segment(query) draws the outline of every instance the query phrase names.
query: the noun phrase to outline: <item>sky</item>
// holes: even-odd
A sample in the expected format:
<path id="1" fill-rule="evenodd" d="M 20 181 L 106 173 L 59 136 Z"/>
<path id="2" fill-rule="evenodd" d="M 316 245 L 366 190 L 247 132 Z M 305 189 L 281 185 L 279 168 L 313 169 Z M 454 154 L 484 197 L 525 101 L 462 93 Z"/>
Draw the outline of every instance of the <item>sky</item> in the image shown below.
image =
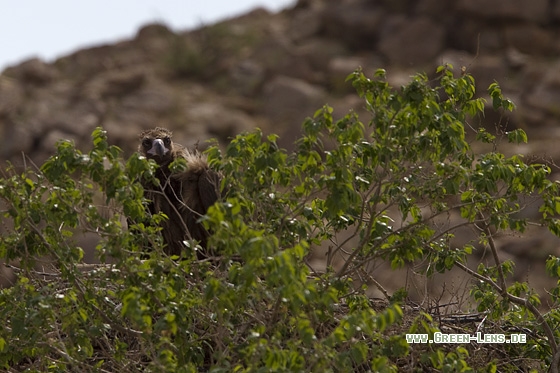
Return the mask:
<path id="1" fill-rule="evenodd" d="M 51 62 L 58 58 L 83 48 L 132 38 L 141 26 L 156 22 L 163 23 L 175 31 L 181 31 L 246 13 L 259 6 L 275 12 L 295 4 L 296 0 L 88 0 L 84 1 L 70 0 L 21 0 L 17 1 L 5 1 L 0 7 L 0 71 L 11 65 L 17 64 L 29 58 L 37 57 L 47 62 Z"/>

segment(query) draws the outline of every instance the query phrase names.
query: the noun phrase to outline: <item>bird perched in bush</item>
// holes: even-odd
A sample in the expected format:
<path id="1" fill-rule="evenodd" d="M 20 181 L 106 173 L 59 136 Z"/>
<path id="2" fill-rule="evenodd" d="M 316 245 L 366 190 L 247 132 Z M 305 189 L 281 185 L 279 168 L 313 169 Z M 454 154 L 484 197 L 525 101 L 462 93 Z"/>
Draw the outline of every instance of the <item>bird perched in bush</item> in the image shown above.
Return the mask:
<path id="1" fill-rule="evenodd" d="M 159 166 L 156 172 L 156 176 L 160 183 L 159 187 L 151 183 L 143 182 L 146 197 L 150 202 L 148 208 L 151 214 L 164 213 L 168 218 L 162 224 L 162 232 L 165 245 L 164 252 L 170 255 L 179 255 L 187 247 L 184 243 L 193 240 L 197 240 L 202 248 L 206 250 L 209 233 L 199 221 L 200 217 L 206 213 L 208 208 L 220 198 L 221 175 L 209 168 L 206 157 L 198 152 L 191 152 L 182 146 L 172 141 L 172 132 L 164 128 L 158 127 L 154 129 L 143 131 L 140 135 L 140 143 L 138 151 L 148 159 L 153 159 Z M 170 164 L 181 158 L 186 161 L 186 169 L 175 173 L 170 170 Z M 200 259 L 205 257 L 208 253 L 198 251 L 197 255 Z"/>

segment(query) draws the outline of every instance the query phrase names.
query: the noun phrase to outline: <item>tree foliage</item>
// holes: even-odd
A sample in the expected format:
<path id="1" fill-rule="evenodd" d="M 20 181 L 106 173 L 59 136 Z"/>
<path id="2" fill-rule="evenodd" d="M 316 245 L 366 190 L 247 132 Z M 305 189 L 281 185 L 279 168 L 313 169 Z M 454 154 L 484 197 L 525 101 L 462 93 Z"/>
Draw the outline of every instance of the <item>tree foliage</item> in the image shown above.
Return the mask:
<path id="1" fill-rule="evenodd" d="M 4 227 L 0 242 L 0 256 L 18 273 L 16 284 L 0 291 L 0 365 L 2 369 L 41 371 L 190 371 L 235 372 L 304 371 L 397 371 L 401 368 L 440 371 L 496 370 L 496 355 L 475 359 L 468 345 L 408 345 L 405 333 L 425 333 L 431 336 L 441 327 L 427 311 L 407 313 L 406 292 L 389 293 L 386 302 L 377 302 L 366 295 L 367 282 L 383 286 L 371 271 L 371 264 L 382 259 L 396 269 L 412 263 L 425 263 L 425 277 L 459 267 L 473 278 L 471 292 L 477 311 L 493 321 L 507 320 L 514 330 L 532 330 L 525 345 L 504 345 L 501 350 L 526 361 L 528 367 L 557 367 L 560 356 L 557 344 L 559 287 L 549 290 L 555 304 L 545 313 L 539 309 L 541 295 L 510 279 L 513 263 L 501 260 L 494 238 L 499 231 L 523 232 L 529 224 L 541 224 L 560 236 L 558 184 L 549 181 L 550 168 L 544 164 L 529 164 L 519 155 L 508 157 L 495 150 L 476 155 L 473 143 L 497 143 L 498 138 L 482 128 L 469 138 L 473 120 L 485 110 L 486 99 L 476 96 L 474 80 L 468 73 L 455 78 L 450 66 L 441 66 L 433 80 L 420 73 L 408 84 L 398 89 L 389 86 L 381 69 L 370 79 L 358 70 L 349 77 L 371 116 L 362 119 L 352 112 L 339 119 L 333 118 L 333 109 L 325 105 L 303 123 L 302 134 L 291 154 L 278 147 L 276 134 L 265 136 L 258 130 L 236 136 L 223 151 L 216 144 L 207 151 L 211 166 L 224 174 L 229 192 L 227 199 L 214 205 L 202 220 L 213 233 L 210 243 L 218 257 L 199 261 L 193 254 L 180 258 L 164 256 L 158 224 L 166 215 L 148 216 L 140 179 L 154 178 L 155 163 L 134 155 L 124 162 L 119 148 L 108 144 L 107 134 L 100 127 L 93 132 L 93 149 L 84 154 L 67 141 L 59 141 L 56 153 L 38 169 L 30 168 L 21 173 L 9 167 L 0 181 Z M 475 249 L 471 241 L 455 247 L 451 240 L 456 229 L 469 225 L 477 227 L 479 243 L 492 253 L 493 264 L 470 265 Z M 519 217 L 522 196 L 540 196 L 542 218 L 534 222 Z M 96 237 L 98 265 L 83 264 L 84 253 L 75 237 L 84 232 Z M 496 111 L 513 110 L 513 103 L 504 97 L 497 82 L 487 90 Z M 314 268 L 306 259 L 321 247 L 327 247 L 324 269 Z M 546 263 L 549 274 L 560 277 L 560 259 L 551 256 Z M 503 134 L 511 143 L 528 141 L 522 129 Z M 443 227 L 434 221 L 455 211 L 460 219 Z"/>

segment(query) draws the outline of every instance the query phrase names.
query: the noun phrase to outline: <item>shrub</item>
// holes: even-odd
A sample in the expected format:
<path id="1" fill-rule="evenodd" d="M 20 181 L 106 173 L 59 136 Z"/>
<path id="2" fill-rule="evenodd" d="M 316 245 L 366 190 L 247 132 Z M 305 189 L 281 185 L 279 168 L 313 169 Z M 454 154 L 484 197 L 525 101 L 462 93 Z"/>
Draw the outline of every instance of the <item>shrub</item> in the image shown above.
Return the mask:
<path id="1" fill-rule="evenodd" d="M 68 142 L 59 142 L 56 154 L 39 168 L 19 173 L 10 167 L 0 181 L 0 196 L 4 201 L 5 231 L 0 240 L 0 254 L 19 275 L 15 285 L 0 292 L 0 364 L 4 369 L 42 371 L 249 371 L 396 371 L 404 369 L 423 371 L 495 371 L 503 354 L 518 358 L 501 363 L 500 369 L 556 367 L 560 355 L 557 344 L 558 288 L 551 289 L 554 305 L 546 314 L 539 310 L 539 296 L 525 284 L 509 281 L 512 263 L 501 261 L 494 239 L 497 231 L 523 231 L 529 222 L 515 214 L 524 207 L 517 202 L 524 195 L 539 195 L 543 200 L 540 224 L 559 234 L 560 199 L 556 184 L 548 180 L 550 169 L 544 164 L 526 164 L 521 156 L 507 157 L 495 150 L 476 155 L 465 134 L 469 119 L 482 113 L 486 101 L 475 96 L 474 79 L 466 74 L 456 78 L 449 67 L 441 67 L 434 82 L 421 73 L 398 91 L 389 86 L 381 69 L 370 79 L 358 71 L 349 77 L 372 116 L 364 123 L 353 112 L 336 121 L 327 105 L 305 121 L 293 154 L 278 148 L 275 135 L 263 136 L 259 130 L 237 136 L 222 153 L 216 145 L 207 150 L 211 166 L 223 172 L 230 191 L 228 199 L 213 206 L 202 220 L 213 233 L 210 243 L 220 255 L 212 261 L 197 261 L 194 256 L 180 260 L 162 254 L 158 222 L 166 216 L 146 216 L 144 195 L 138 179 L 153 177 L 155 164 L 135 155 L 123 162 L 119 148 L 108 145 L 106 134 L 101 128 L 93 132 L 93 149 L 85 155 Z M 409 307 L 404 290 L 390 295 L 385 302 L 367 298 L 365 283 L 377 282 L 368 267 L 375 260 L 387 260 L 395 269 L 410 263 L 427 262 L 425 276 L 459 267 L 474 279 L 471 293 L 477 309 L 493 326 L 484 327 L 482 318 L 463 327 L 464 332 L 530 330 L 526 344 L 494 345 L 484 355 L 470 345 L 408 344 L 405 333 L 425 333 L 432 337 L 444 324 L 427 311 Z M 451 246 L 454 230 L 469 225 L 478 227 L 479 241 L 491 251 L 494 265 L 468 266 L 474 245 Z M 97 254 L 102 264 L 86 265 L 74 238 L 81 230 L 98 235 Z M 330 243 L 324 272 L 312 267 L 305 258 L 324 243 Z M 512 110 L 513 104 L 503 97 L 498 84 L 492 84 L 488 90 L 495 110 Z M 458 210 L 462 219 L 444 227 L 434 224 L 436 218 Z M 546 269 L 557 278 L 560 274 L 560 259 L 551 256 Z M 509 141 L 526 142 L 524 131 L 518 130 L 504 134 Z M 479 129 L 476 141 L 497 142 L 496 136 Z M 337 240 L 341 232 L 349 232 L 350 239 Z M 51 265 L 38 269 L 45 257 Z M 135 224 L 126 228 L 126 218 Z"/>
<path id="2" fill-rule="evenodd" d="M 224 24 L 218 24 L 204 27 L 187 35 L 176 35 L 170 38 L 168 51 L 163 56 L 163 63 L 173 78 L 187 78 L 200 80 L 206 83 L 215 83 L 228 72 L 236 58 L 240 56 L 247 47 L 258 43 L 260 38 L 256 32 L 250 28 L 244 28 L 236 29 L 230 25 Z"/>

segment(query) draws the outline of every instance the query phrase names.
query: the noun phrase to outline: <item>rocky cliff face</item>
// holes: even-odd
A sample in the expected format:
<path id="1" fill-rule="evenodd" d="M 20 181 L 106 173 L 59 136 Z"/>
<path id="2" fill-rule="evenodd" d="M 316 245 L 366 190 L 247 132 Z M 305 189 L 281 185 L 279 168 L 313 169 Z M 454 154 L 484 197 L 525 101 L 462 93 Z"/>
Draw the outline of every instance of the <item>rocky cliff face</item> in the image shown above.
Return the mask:
<path id="1" fill-rule="evenodd" d="M 176 35 L 163 25 L 148 25 L 140 30 L 134 39 L 79 51 L 50 63 L 34 59 L 6 69 L 0 76 L 0 135 L 3 139 L 0 159 L 20 163 L 22 151 L 38 164 L 53 153 L 55 142 L 62 138 L 72 139 L 86 151 L 91 131 L 98 125 L 108 130 L 110 140 L 124 150 L 126 157 L 135 151 L 137 134 L 144 129 L 158 125 L 174 129 L 176 140 L 189 147 L 213 137 L 223 142 L 238 133 L 256 127 L 281 135 L 281 145 L 289 149 L 304 119 L 325 103 L 335 107 L 335 116 L 342 116 L 352 107 L 367 121 L 361 102 L 343 79 L 360 65 L 367 74 L 380 67 L 386 69 L 391 83 L 396 87 L 407 82 L 412 74 L 423 71 L 432 75 L 439 64 L 452 63 L 458 74 L 462 68 L 474 75 L 481 93 L 496 79 L 505 92 L 517 105 L 517 111 L 505 119 L 487 113 L 484 125 L 492 127 L 497 124 L 525 128 L 531 144 L 511 151 L 548 157 L 560 165 L 560 148 L 556 144 L 560 137 L 560 0 L 446 0 L 300 0 L 291 8 L 277 14 L 258 9 L 241 17 Z M 557 241 L 536 244 L 556 251 Z"/>
<path id="2" fill-rule="evenodd" d="M 222 141 L 237 133 L 257 126 L 281 134 L 284 147 L 289 147 L 303 120 L 323 104 L 330 103 L 341 116 L 351 107 L 361 111 L 361 104 L 344 81 L 345 76 L 360 65 L 367 72 L 382 66 L 388 70 L 389 79 L 397 87 L 418 71 L 432 73 L 438 64 L 452 63 L 457 71 L 462 67 L 474 75 L 482 92 L 495 78 L 519 108 L 508 120 L 508 125 L 525 128 L 532 140 L 531 147 L 558 158 L 555 141 L 559 135 L 560 65 L 557 58 L 560 50 L 557 34 L 560 29 L 560 1 L 464 0 L 445 1 L 301 0 L 293 7 L 275 15 L 258 9 L 244 16 L 177 35 L 162 25 L 150 25 L 141 29 L 133 40 L 82 50 L 49 64 L 34 59 L 6 69 L 0 77 L 0 132 L 5 144 L 0 150 L 0 159 L 18 161 L 23 152 L 39 163 L 52 152 L 54 143 L 61 138 L 71 138 L 80 146 L 87 146 L 92 128 L 101 125 L 107 129 L 112 140 L 129 154 L 134 150 L 136 132 L 159 124 L 174 129 L 180 142 L 190 145 L 215 137 Z M 486 124 L 492 126 L 497 119 L 489 114 Z"/>

